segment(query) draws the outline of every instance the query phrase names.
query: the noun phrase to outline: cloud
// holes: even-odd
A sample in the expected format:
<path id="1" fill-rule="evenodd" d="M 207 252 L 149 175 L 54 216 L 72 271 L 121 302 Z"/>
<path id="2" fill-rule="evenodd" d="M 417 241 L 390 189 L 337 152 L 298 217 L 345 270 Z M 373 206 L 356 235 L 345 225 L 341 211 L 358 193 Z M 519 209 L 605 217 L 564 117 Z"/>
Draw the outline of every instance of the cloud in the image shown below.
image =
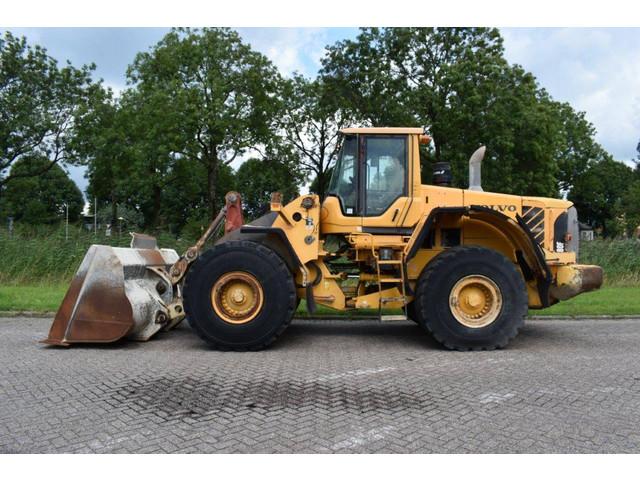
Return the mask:
<path id="1" fill-rule="evenodd" d="M 352 29 L 301 28 L 239 28 L 239 32 L 244 41 L 250 43 L 252 47 L 264 54 L 278 67 L 282 74 L 289 76 L 296 71 L 307 76 L 315 76 L 320 66 L 320 60 L 324 53 L 326 44 L 333 43 L 336 32 L 340 30 L 347 36 L 356 31 Z"/>
<path id="2" fill-rule="evenodd" d="M 505 40 L 506 57 L 510 62 L 519 64 L 536 75 L 541 86 L 545 87 L 556 100 L 569 102 L 577 110 L 585 111 L 588 119 L 597 129 L 596 139 L 618 160 L 628 161 L 637 155 L 635 149 L 640 139 L 640 28 L 608 28 L 594 29 L 578 28 L 557 28 L 520 29 L 511 28 L 501 30 Z"/>

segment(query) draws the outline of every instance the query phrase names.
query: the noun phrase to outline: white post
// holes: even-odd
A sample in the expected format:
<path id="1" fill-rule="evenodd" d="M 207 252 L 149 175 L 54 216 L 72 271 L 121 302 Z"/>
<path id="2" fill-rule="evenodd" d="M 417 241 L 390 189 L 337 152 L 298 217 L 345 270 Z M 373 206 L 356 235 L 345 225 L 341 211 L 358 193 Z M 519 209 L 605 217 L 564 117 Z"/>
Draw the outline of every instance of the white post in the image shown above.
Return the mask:
<path id="1" fill-rule="evenodd" d="M 68 203 L 65 203 L 66 211 L 66 216 L 65 235 L 65 240 L 68 241 L 68 236 L 69 218 Z"/>

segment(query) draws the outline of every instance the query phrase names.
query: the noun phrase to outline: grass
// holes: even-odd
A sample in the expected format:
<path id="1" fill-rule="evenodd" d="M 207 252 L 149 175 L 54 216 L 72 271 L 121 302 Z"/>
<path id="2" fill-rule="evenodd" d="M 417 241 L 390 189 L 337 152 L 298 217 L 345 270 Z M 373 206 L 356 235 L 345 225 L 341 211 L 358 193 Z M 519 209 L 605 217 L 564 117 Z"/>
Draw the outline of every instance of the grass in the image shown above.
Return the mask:
<path id="1" fill-rule="evenodd" d="M 11 236 L 5 227 L 0 227 L 0 285 L 31 285 L 44 283 L 55 284 L 68 284 L 90 245 L 96 243 L 127 247 L 131 238 L 127 235 L 106 237 L 101 234 L 96 237 L 92 233 L 77 227 L 70 228 L 69 240 L 65 239 L 63 227 L 50 226 L 30 227 L 19 224 Z M 604 240 L 600 239 L 590 242 L 582 242 L 579 261 L 602 266 L 605 271 L 607 284 L 611 286 L 640 285 L 640 242 L 632 239 L 618 240 Z M 193 244 L 193 238 L 177 238 L 173 235 L 163 233 L 158 236 L 158 244 L 163 247 L 176 249 L 180 254 Z"/>
<path id="2" fill-rule="evenodd" d="M 530 310 L 528 315 L 545 316 L 553 315 L 572 316 L 609 315 L 640 315 L 640 285 L 638 286 L 606 286 L 599 290 L 580 295 L 574 298 L 557 304 L 549 308 L 540 310 Z M 357 310 L 344 315 L 354 317 L 370 315 L 377 315 L 377 310 Z M 318 307 L 317 315 L 341 315 L 337 311 L 324 307 Z M 298 315 L 303 316 L 308 315 L 304 300 L 298 310 Z M 390 311 L 387 313 L 401 313 Z"/>
<path id="3" fill-rule="evenodd" d="M 56 311 L 62 301 L 68 285 L 57 284 L 55 285 L 41 285 L 37 286 L 31 285 L 27 286 L 21 285 L 0 286 L 0 311 L 22 311 L 51 312 Z"/>
<path id="4" fill-rule="evenodd" d="M 529 315 L 557 315 L 578 316 L 601 315 L 640 315 L 640 287 L 628 286 L 623 287 L 615 286 L 609 286 L 597 291 L 587 293 L 544 310 L 531 310 Z M 67 289 L 67 285 L 59 284 L 49 285 L 20 285 L 0 286 L 0 311 L 14 311 L 55 312 L 60 304 Z M 334 310 L 319 306 L 316 316 L 328 315 L 333 316 L 356 317 L 371 315 L 377 315 L 377 310 L 356 310 L 342 314 Z M 303 300 L 298 310 L 298 315 L 302 317 L 309 315 Z"/>
<path id="5" fill-rule="evenodd" d="M 76 227 L 70 228 L 69 240 L 65 239 L 63 227 L 30 227 L 18 225 L 11 236 L 4 227 L 0 229 L 0 311 L 56 311 L 72 278 L 90 244 L 97 243 L 119 246 L 128 246 L 129 236 L 96 237 L 91 233 Z M 582 295 L 547 309 L 529 312 L 536 315 L 610 315 L 640 314 L 640 242 L 632 239 L 622 240 L 598 240 L 591 242 L 582 242 L 579 262 L 601 265 L 605 271 L 605 286 L 602 290 Z M 159 245 L 182 252 L 192 244 L 193 239 L 180 238 L 167 234 L 162 234 L 157 237 Z M 336 311 L 319 306 L 318 315 L 339 315 Z M 347 316 L 376 315 L 377 311 L 359 311 L 347 313 Z M 298 313 L 303 316 L 307 314 L 303 301 Z"/>
<path id="6" fill-rule="evenodd" d="M 599 290 L 582 294 L 574 298 L 557 304 L 549 308 L 541 310 L 530 310 L 530 315 L 562 315 L 577 316 L 600 315 L 640 315 L 640 286 L 606 286 Z"/>

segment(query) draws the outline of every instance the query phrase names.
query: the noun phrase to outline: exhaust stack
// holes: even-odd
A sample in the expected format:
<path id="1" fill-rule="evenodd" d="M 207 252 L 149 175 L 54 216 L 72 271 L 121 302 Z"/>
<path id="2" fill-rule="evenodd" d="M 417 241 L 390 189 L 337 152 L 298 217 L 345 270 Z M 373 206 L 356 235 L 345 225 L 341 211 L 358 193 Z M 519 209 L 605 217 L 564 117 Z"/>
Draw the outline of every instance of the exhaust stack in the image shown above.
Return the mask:
<path id="1" fill-rule="evenodd" d="M 486 146 L 480 146 L 471 156 L 469 162 L 469 190 L 476 191 L 483 191 L 481 184 L 481 164 L 485 154 Z"/>

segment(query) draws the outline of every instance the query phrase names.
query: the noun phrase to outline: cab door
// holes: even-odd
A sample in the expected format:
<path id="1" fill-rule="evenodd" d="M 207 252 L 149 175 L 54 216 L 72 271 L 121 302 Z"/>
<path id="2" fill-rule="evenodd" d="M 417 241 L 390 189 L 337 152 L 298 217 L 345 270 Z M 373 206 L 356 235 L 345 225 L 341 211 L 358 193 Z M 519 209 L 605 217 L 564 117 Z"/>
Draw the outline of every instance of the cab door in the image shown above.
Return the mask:
<path id="1" fill-rule="evenodd" d="M 363 231 L 375 234 L 401 234 L 400 226 L 409 202 L 409 179 L 408 164 L 410 144 L 408 135 L 362 135 L 360 143 L 361 172 L 360 193 L 360 209 Z"/>

